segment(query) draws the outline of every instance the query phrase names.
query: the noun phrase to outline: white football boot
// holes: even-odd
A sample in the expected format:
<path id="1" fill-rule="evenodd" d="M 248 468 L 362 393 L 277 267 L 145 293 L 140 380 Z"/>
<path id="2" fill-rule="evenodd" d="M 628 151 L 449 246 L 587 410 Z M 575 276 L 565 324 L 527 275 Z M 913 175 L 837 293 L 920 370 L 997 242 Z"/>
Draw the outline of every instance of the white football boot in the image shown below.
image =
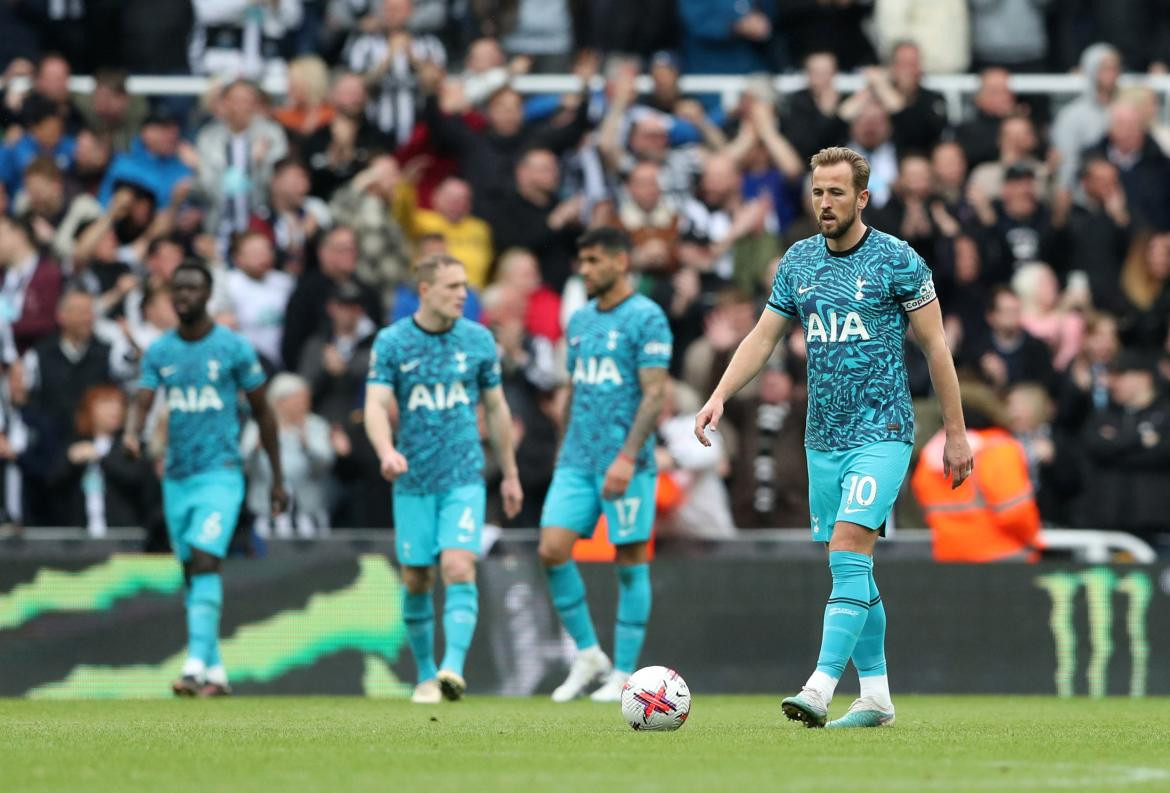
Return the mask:
<path id="1" fill-rule="evenodd" d="M 432 678 L 417 684 L 411 697 L 411 702 L 415 704 L 426 704 L 431 705 L 440 703 L 442 699 L 442 694 L 438 680 L 434 678 Z"/>
<path id="2" fill-rule="evenodd" d="M 598 645 L 585 650 L 580 651 L 575 659 L 565 680 L 552 694 L 552 701 L 560 703 L 568 702 L 582 695 L 587 687 L 604 676 L 608 676 L 612 670 L 612 663 Z"/>
<path id="3" fill-rule="evenodd" d="M 590 699 L 595 702 L 620 702 L 623 690 L 630 675 L 614 669 L 600 687 L 590 695 Z"/>

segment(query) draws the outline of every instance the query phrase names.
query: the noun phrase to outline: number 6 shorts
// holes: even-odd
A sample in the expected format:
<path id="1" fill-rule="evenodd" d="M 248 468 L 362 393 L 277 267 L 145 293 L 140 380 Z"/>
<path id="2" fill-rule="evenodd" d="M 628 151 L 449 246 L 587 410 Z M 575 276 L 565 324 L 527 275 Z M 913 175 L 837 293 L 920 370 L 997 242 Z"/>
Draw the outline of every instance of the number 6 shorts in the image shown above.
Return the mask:
<path id="1" fill-rule="evenodd" d="M 912 445 L 901 441 L 880 441 L 845 450 L 833 451 L 807 450 L 811 528 L 814 541 L 827 542 L 831 539 L 835 523 L 839 521 L 853 522 L 873 531 L 882 529 L 894 505 L 906 474 L 912 451 Z"/>
<path id="2" fill-rule="evenodd" d="M 602 497 L 604 476 L 577 469 L 557 467 L 544 503 L 541 519 L 541 527 L 555 527 L 569 529 L 584 538 L 591 538 L 601 513 L 606 516 L 609 539 L 615 546 L 649 541 L 651 536 L 655 515 L 655 504 L 657 473 L 653 471 L 635 472 L 622 498 L 609 500 Z"/>
<path id="3" fill-rule="evenodd" d="M 235 530 L 245 493 L 245 479 L 239 469 L 222 469 L 203 472 L 179 479 L 164 478 L 163 485 L 164 512 L 172 549 L 181 562 L 190 560 L 191 549 L 197 549 L 221 559 L 225 556 Z"/>
<path id="4" fill-rule="evenodd" d="M 399 564 L 414 567 L 427 567 L 436 564 L 442 551 L 450 549 L 461 549 L 479 555 L 485 512 L 486 490 L 482 481 L 434 493 L 400 493 L 396 490 L 393 496 L 393 513 L 395 528 L 395 549 Z"/>

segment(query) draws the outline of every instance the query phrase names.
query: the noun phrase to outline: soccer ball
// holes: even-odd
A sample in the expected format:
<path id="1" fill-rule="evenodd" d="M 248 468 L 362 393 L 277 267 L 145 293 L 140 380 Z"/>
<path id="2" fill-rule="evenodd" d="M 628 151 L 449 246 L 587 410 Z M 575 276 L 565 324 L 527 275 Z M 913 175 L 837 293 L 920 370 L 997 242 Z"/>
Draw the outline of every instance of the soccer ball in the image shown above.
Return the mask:
<path id="1" fill-rule="evenodd" d="M 649 666 L 634 672 L 624 685 L 621 700 L 623 717 L 635 731 L 676 731 L 687 719 L 691 706 L 691 694 L 685 681 L 675 670 L 661 666 Z"/>

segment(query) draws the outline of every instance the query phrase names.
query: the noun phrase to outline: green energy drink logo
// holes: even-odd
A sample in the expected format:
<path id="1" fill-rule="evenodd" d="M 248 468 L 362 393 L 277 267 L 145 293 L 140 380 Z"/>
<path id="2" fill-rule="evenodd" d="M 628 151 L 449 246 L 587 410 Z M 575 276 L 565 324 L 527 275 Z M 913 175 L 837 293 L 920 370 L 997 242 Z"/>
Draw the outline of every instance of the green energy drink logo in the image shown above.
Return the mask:
<path id="1" fill-rule="evenodd" d="M 336 652 L 355 649 L 364 653 L 363 689 L 369 696 L 407 696 L 410 688 L 396 678 L 390 667 L 405 643 L 405 628 L 400 609 L 400 582 L 385 557 L 365 554 L 358 558 L 358 576 L 342 589 L 312 595 L 302 609 L 278 612 L 269 618 L 242 626 L 221 641 L 221 653 L 235 683 L 266 683 Z M 41 571 L 34 580 L 0 596 L 0 629 L 17 626 L 41 614 L 57 611 L 107 611 L 120 600 L 146 592 L 179 595 L 183 582 L 178 566 L 168 557 L 116 556 L 103 563 L 79 572 Z M 169 696 L 169 684 L 187 655 L 184 649 L 157 664 L 122 666 L 79 665 L 64 679 L 29 690 L 28 696 L 40 698 L 145 698 Z"/>
<path id="2" fill-rule="evenodd" d="M 1126 596 L 1124 620 L 1132 665 L 1128 692 L 1131 697 L 1145 696 L 1149 666 L 1149 642 L 1146 629 L 1147 615 L 1153 589 L 1150 575 L 1136 570 L 1121 576 L 1109 568 L 1097 567 L 1076 573 L 1053 573 L 1037 577 L 1034 582 L 1049 595 L 1051 603 L 1050 625 L 1056 650 L 1055 682 L 1058 696 L 1071 697 L 1075 692 L 1074 680 L 1077 667 L 1078 632 L 1075 617 L 1075 607 L 1078 593 L 1083 589 L 1086 597 L 1090 651 L 1086 675 L 1089 696 L 1102 697 L 1107 693 L 1108 666 L 1113 655 L 1114 593 Z"/>

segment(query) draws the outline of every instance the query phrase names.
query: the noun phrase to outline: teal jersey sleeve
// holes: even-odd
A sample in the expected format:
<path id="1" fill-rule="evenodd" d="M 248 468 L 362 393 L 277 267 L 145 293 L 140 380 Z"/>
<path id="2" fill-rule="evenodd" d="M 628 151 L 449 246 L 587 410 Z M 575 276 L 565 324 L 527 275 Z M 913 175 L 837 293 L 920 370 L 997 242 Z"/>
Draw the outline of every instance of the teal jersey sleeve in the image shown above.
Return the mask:
<path id="1" fill-rule="evenodd" d="M 157 390 L 162 382 L 159 372 L 159 353 L 162 337 L 150 345 L 142 358 L 138 383 L 138 388 L 152 391 Z"/>
<path id="2" fill-rule="evenodd" d="M 660 311 L 646 311 L 644 319 L 640 326 L 642 332 L 637 353 L 637 365 L 638 369 L 647 368 L 668 368 L 671 361 L 673 346 L 673 337 L 665 314 Z"/>
<path id="3" fill-rule="evenodd" d="M 391 337 L 392 328 L 385 328 L 378 333 L 371 350 L 367 379 L 367 383 L 384 385 L 394 389 L 396 385 L 394 364 L 392 352 L 393 344 Z"/>
<path id="4" fill-rule="evenodd" d="M 789 258 L 787 254 L 778 263 L 771 293 L 767 304 L 767 308 L 789 319 L 795 319 L 798 315 L 797 302 L 787 278 L 786 268 Z"/>
<path id="5" fill-rule="evenodd" d="M 931 270 L 919 254 L 908 243 L 902 242 L 902 255 L 895 261 L 891 288 L 892 296 L 905 312 L 914 311 L 934 301 L 937 297 Z"/>
<path id="6" fill-rule="evenodd" d="M 232 374 L 243 391 L 250 392 L 262 386 L 266 381 L 266 376 L 255 350 L 249 342 L 242 338 L 237 338 L 237 354 L 232 369 Z"/>
<path id="7" fill-rule="evenodd" d="M 497 387 L 501 384 L 502 380 L 499 356 L 495 340 L 490 331 L 483 327 L 481 331 L 482 345 L 482 356 L 477 369 L 478 384 L 481 391 Z"/>

